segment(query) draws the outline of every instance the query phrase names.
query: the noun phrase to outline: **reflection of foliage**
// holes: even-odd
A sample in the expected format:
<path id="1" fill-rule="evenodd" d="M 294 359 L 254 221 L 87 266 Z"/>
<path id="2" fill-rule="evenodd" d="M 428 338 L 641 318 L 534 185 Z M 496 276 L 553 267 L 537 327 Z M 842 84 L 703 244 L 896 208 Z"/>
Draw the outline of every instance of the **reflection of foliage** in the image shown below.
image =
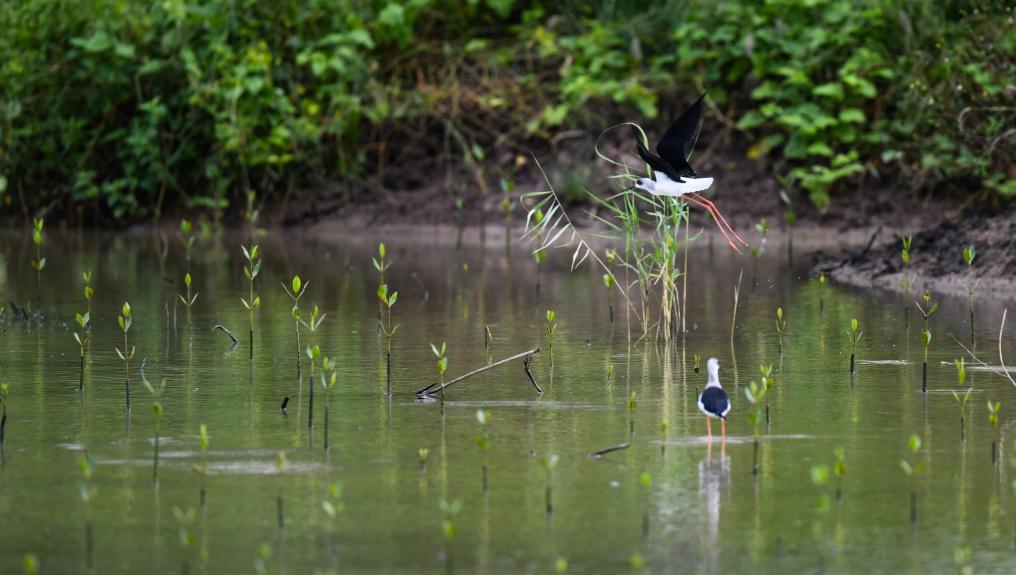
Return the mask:
<path id="1" fill-rule="evenodd" d="M 545 138 L 574 126 L 603 126 L 603 112 L 591 103 L 608 103 L 653 119 L 675 87 L 707 89 L 726 121 L 754 139 L 749 156 L 774 156 L 791 189 L 800 189 L 822 208 L 835 184 L 862 172 L 904 171 L 917 186 L 964 177 L 1006 196 L 1016 194 L 1016 183 L 1004 170 L 1013 163 L 1013 39 L 1003 3 L 985 3 L 976 10 L 905 0 L 870 0 L 861 7 L 849 0 L 692 1 L 679 7 L 671 3 L 542 3 L 524 9 L 512 0 L 455 3 L 396 0 L 376 3 L 212 0 L 193 7 L 180 0 L 153 3 L 125 3 L 112 0 L 64 4 L 54 11 L 48 0 L 25 0 L 0 12 L 0 51 L 9 56 L 0 67 L 0 198 L 15 189 L 45 189 L 27 200 L 37 207 L 86 201 L 119 220 L 158 215 L 166 203 L 211 210 L 240 209 L 255 189 L 263 202 L 328 179 L 356 179 L 440 148 L 479 175 L 492 147 L 523 149 L 527 138 Z M 567 198 L 576 194 L 584 177 L 561 189 Z"/>

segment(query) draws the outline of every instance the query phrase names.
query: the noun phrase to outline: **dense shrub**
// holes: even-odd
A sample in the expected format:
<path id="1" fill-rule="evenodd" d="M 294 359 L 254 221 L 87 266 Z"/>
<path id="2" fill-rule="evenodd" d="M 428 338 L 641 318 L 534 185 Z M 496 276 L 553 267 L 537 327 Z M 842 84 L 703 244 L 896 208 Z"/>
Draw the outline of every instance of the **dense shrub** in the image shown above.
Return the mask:
<path id="1" fill-rule="evenodd" d="M 0 192 L 7 212 L 82 207 L 90 217 L 126 221 L 158 216 L 164 209 L 252 210 L 259 202 L 348 189 L 350 183 L 386 180 L 394 165 L 404 172 L 436 173 L 433 167 L 462 164 L 474 170 L 477 187 L 484 193 L 491 148 L 522 150 L 567 128 L 604 128 L 603 111 L 634 118 L 656 116 L 661 100 L 707 88 L 724 119 L 749 139 L 748 155 L 768 158 L 791 190 L 803 189 L 818 206 L 827 204 L 830 190 L 848 193 L 859 174 L 899 174 L 920 187 L 939 189 L 944 182 L 1016 196 L 1013 135 L 1016 36 L 1012 10 L 1001 1 L 839 0 L 744 0 L 620 3 L 480 1 L 226 0 L 156 2 L 23 0 L 0 10 Z"/>

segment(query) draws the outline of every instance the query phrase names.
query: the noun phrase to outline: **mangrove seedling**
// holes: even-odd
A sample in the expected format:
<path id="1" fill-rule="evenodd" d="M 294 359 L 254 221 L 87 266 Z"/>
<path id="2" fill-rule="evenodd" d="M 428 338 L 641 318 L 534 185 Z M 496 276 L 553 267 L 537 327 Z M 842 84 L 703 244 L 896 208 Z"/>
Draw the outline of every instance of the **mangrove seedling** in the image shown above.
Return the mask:
<path id="1" fill-rule="evenodd" d="M 902 238 L 902 243 L 901 258 L 903 265 L 903 271 L 900 280 L 900 285 L 905 292 L 905 296 L 908 301 L 912 298 L 911 294 L 917 280 L 916 276 L 908 271 L 911 263 L 911 255 L 910 251 L 912 243 L 912 236 L 907 236 Z M 909 306 L 904 306 L 905 327 L 909 330 Z"/>
<path id="2" fill-rule="evenodd" d="M 989 414 L 988 418 L 992 431 L 992 438 L 991 459 L 993 465 L 997 465 L 998 458 L 997 455 L 997 446 L 1000 440 L 998 432 L 998 425 L 999 419 L 998 415 L 1001 407 L 1001 402 L 993 402 L 990 400 L 987 401 L 987 406 Z"/>
<path id="3" fill-rule="evenodd" d="M 153 445 L 153 483 L 158 484 L 159 446 L 160 442 L 161 418 L 163 411 L 163 407 L 160 400 L 162 394 L 165 388 L 165 379 L 162 380 L 158 388 L 154 387 L 143 375 L 142 370 L 142 382 L 153 398 L 152 408 L 154 420 L 154 427 L 155 435 Z"/>
<path id="4" fill-rule="evenodd" d="M 442 406 L 444 401 L 444 393 L 443 389 L 444 383 L 444 373 L 446 372 L 448 365 L 448 360 L 446 356 L 446 342 L 442 342 L 440 348 L 431 342 L 430 346 L 432 351 L 437 359 L 436 364 L 437 370 L 439 374 L 440 389 L 439 393 Z"/>
<path id="5" fill-rule="evenodd" d="M 297 370 L 297 380 L 301 380 L 301 352 L 302 348 L 300 340 L 301 311 L 299 307 L 299 300 L 304 294 L 309 285 L 309 281 L 304 284 L 298 275 L 294 275 L 291 281 L 292 291 L 283 281 L 281 284 L 284 290 L 293 302 L 293 306 L 291 311 L 291 315 L 294 319 L 295 326 Z"/>
<path id="6" fill-rule="evenodd" d="M 647 540 L 649 536 L 650 526 L 650 503 L 651 499 L 650 495 L 651 477 L 648 472 L 643 472 L 640 477 L 640 495 L 642 511 L 642 525 L 641 534 L 643 540 Z"/>
<path id="7" fill-rule="evenodd" d="M 759 367 L 761 378 L 761 386 L 764 387 L 765 392 L 764 396 L 765 402 L 765 422 L 766 420 L 767 430 L 771 422 L 770 415 L 770 410 L 769 397 L 768 393 L 771 389 L 773 384 L 772 372 L 773 368 L 773 364 L 760 364 Z"/>
<path id="8" fill-rule="evenodd" d="M 635 418 L 634 418 L 637 405 L 637 395 L 635 390 L 632 390 L 627 401 L 627 410 L 629 418 L 629 439 L 631 440 L 634 435 L 634 424 Z"/>
<path id="9" fill-rule="evenodd" d="M 177 535 L 178 541 L 181 547 L 181 574 L 186 575 L 190 574 L 190 561 L 192 550 L 197 538 L 196 534 L 192 529 L 196 516 L 196 510 L 192 507 L 188 507 L 186 511 L 175 505 L 172 510 L 177 527 Z"/>
<path id="10" fill-rule="evenodd" d="M 75 322 L 81 330 L 73 334 L 75 339 L 79 346 L 80 367 L 79 374 L 79 391 L 83 391 L 85 358 L 85 351 L 91 337 L 89 330 L 90 315 L 87 311 L 85 314 L 75 313 Z"/>
<path id="11" fill-rule="evenodd" d="M 80 496 L 85 508 L 85 533 L 86 555 L 86 572 L 90 575 L 96 574 L 94 550 L 93 503 L 97 495 L 97 490 L 92 479 L 96 468 L 95 460 L 87 454 L 77 457 L 77 464 L 82 480 L 79 491 Z"/>
<path id="12" fill-rule="evenodd" d="M 382 241 L 378 247 L 378 258 L 372 258 L 372 263 L 375 269 L 378 273 L 378 288 L 379 292 L 385 284 L 385 272 L 393 263 L 385 261 L 386 251 L 386 246 Z M 384 302 L 379 300 L 377 317 L 378 325 L 378 330 L 381 331 L 383 325 L 382 318 Z"/>
<path id="13" fill-rule="evenodd" d="M 913 433 L 908 440 L 908 448 L 912 455 L 912 463 L 906 459 L 901 460 L 900 466 L 910 479 L 910 518 L 912 527 L 916 529 L 918 517 L 917 503 L 916 482 L 917 478 L 924 469 L 925 463 L 923 460 L 918 461 L 918 454 L 922 445 L 921 437 Z"/>
<path id="14" fill-rule="evenodd" d="M 427 461 L 429 456 L 429 448 L 418 448 L 419 470 L 421 473 L 425 472 L 426 468 Z"/>
<path id="15" fill-rule="evenodd" d="M 544 326 L 547 336 L 551 359 L 551 364 L 553 364 L 554 351 L 553 340 L 557 328 L 556 317 L 556 312 L 549 308 L 546 312 L 546 318 Z"/>
<path id="16" fill-rule="evenodd" d="M 38 573 L 39 565 L 39 561 L 37 556 L 31 553 L 24 555 L 22 566 L 25 575 L 35 575 Z"/>
<path id="17" fill-rule="evenodd" d="M 381 322 L 381 330 L 386 339 L 386 349 L 385 353 L 386 365 L 386 396 L 391 396 L 391 345 L 392 337 L 397 331 L 399 327 L 398 324 L 392 325 L 391 310 L 396 303 L 398 298 L 398 292 L 389 292 L 387 284 L 380 284 L 377 294 L 381 304 L 387 315 L 387 320 Z"/>
<path id="18" fill-rule="evenodd" d="M 856 353 L 856 347 L 862 335 L 863 331 L 859 329 L 859 324 L 856 318 L 852 318 L 850 330 L 847 333 L 851 343 L 850 368 L 849 373 L 852 375 L 856 373 L 856 367 L 855 363 Z"/>
<path id="19" fill-rule="evenodd" d="M 490 438 L 487 429 L 487 424 L 490 419 L 490 414 L 482 410 L 477 410 L 476 414 L 476 418 L 480 426 L 480 432 L 476 439 L 477 445 L 480 451 L 482 460 L 482 485 L 484 493 L 488 491 L 488 453 L 490 445 Z"/>
<path id="20" fill-rule="evenodd" d="M 754 452 L 752 473 L 757 476 L 760 465 L 760 439 L 761 435 L 760 428 L 764 416 L 761 406 L 763 401 L 767 401 L 766 397 L 768 388 L 764 381 L 761 385 L 752 380 L 744 391 L 747 399 L 752 406 L 752 410 L 748 415 L 753 427 L 754 437 Z"/>
<path id="21" fill-rule="evenodd" d="M 280 482 L 276 502 L 277 526 L 279 530 L 284 529 L 284 508 L 282 490 L 282 482 Z M 284 474 L 286 465 L 286 456 L 284 451 L 278 451 L 276 459 L 276 469 L 280 477 Z"/>
<path id="22" fill-rule="evenodd" d="M 552 496 L 552 477 L 553 469 L 556 465 L 559 459 L 558 454 L 550 454 L 539 459 L 539 465 L 544 469 L 546 474 L 545 497 L 545 509 L 548 516 L 552 515 L 553 511 Z"/>
<path id="23" fill-rule="evenodd" d="M 932 335 L 929 329 L 929 319 L 936 311 L 939 304 L 931 301 L 932 293 L 926 289 L 922 297 L 925 306 L 922 306 L 920 302 L 914 302 L 921 313 L 923 318 L 923 328 L 921 334 L 924 354 L 923 359 L 922 386 L 922 391 L 927 392 L 928 349 L 930 344 Z"/>
<path id="24" fill-rule="evenodd" d="M 201 477 L 200 483 L 199 502 L 200 508 L 203 514 L 206 507 L 206 480 L 208 473 L 208 463 L 207 452 L 209 444 L 209 438 L 206 425 L 202 423 L 199 428 L 199 440 L 202 457 L 202 466 L 193 465 L 192 470 Z"/>
<path id="25" fill-rule="evenodd" d="M 701 361 L 702 357 L 700 354 L 693 354 L 693 369 L 695 374 L 699 373 L 701 365 Z"/>
<path id="26" fill-rule="evenodd" d="M 90 316 L 92 312 L 92 301 L 94 297 L 94 290 L 91 285 L 92 274 L 91 270 L 86 272 L 82 272 L 82 277 L 84 285 L 83 291 L 87 304 L 87 312 Z"/>
<path id="27" fill-rule="evenodd" d="M 835 500 L 838 506 L 842 499 L 843 478 L 846 472 L 845 459 L 845 450 L 843 447 L 834 449 L 834 454 L 835 460 L 833 470 L 834 468 L 834 475 L 837 481 L 837 485 L 835 495 Z"/>
<path id="28" fill-rule="evenodd" d="M 457 529 L 455 519 L 462 507 L 460 500 L 453 500 L 450 504 L 446 499 L 441 499 L 439 505 L 442 515 L 442 531 L 444 539 L 445 550 L 446 572 L 450 574 L 454 572 L 454 563 L 452 553 L 452 549 L 457 533 Z"/>
<path id="29" fill-rule="evenodd" d="M 815 485 L 823 486 L 828 482 L 829 474 L 829 469 L 828 465 L 823 464 L 819 465 L 813 465 L 810 470 L 811 479 Z M 828 494 L 823 491 L 823 493 L 819 500 L 819 510 L 826 511 L 830 506 Z"/>
<path id="30" fill-rule="evenodd" d="M 324 450 L 328 453 L 329 445 L 329 425 L 330 399 L 331 393 L 337 384 L 336 360 L 327 358 L 323 358 L 322 363 L 321 382 L 325 398 L 324 415 L 324 427 L 323 431 L 324 439 Z"/>
<path id="31" fill-rule="evenodd" d="M 125 385 L 126 408 L 129 413 L 131 406 L 130 397 L 129 374 L 129 365 L 130 361 L 135 355 L 136 348 L 128 345 L 128 333 L 133 323 L 133 319 L 129 302 L 124 302 L 121 313 L 118 317 L 118 323 L 124 338 L 124 349 L 115 348 L 118 355 L 124 363 Z"/>
<path id="32" fill-rule="evenodd" d="M 308 411 L 308 429 L 312 431 L 313 427 L 314 388 L 315 386 L 315 362 L 320 356 L 320 347 L 316 344 L 309 344 L 306 349 L 306 353 L 309 361 L 309 388 Z"/>
<path id="33" fill-rule="evenodd" d="M 782 307 L 778 307 L 776 313 L 777 317 L 775 321 L 776 329 L 778 333 L 778 351 L 781 356 L 783 352 L 782 339 L 784 330 L 786 326 L 786 322 L 783 318 L 783 312 Z"/>
<path id="34" fill-rule="evenodd" d="M 824 310 L 824 289 L 826 281 L 826 276 L 824 272 L 819 274 L 818 282 L 819 288 L 818 287 L 819 297 L 819 307 L 820 315 Z"/>
<path id="35" fill-rule="evenodd" d="M 184 274 L 184 281 L 186 292 L 186 294 L 177 294 L 181 302 L 186 306 L 187 314 L 188 326 L 192 328 L 191 310 L 198 296 L 198 293 L 192 293 L 192 278 L 190 272 Z"/>
<path id="36" fill-rule="evenodd" d="M 272 549 L 270 545 L 266 543 L 260 543 L 257 549 L 257 554 L 253 561 L 256 575 L 269 575 L 269 564 L 272 554 Z"/>
<path id="37" fill-rule="evenodd" d="M 970 330 L 971 340 L 973 343 L 975 334 L 974 323 L 974 293 L 980 280 L 975 280 L 972 270 L 972 265 L 976 256 L 975 248 L 971 245 L 963 249 L 963 259 L 967 266 L 967 273 L 966 284 L 970 322 Z"/>
<path id="38" fill-rule="evenodd" d="M 44 218 L 33 218 L 33 240 L 36 250 L 36 258 L 31 261 L 32 268 L 36 271 L 37 277 L 38 301 L 41 308 L 42 289 L 41 274 L 46 264 L 46 258 L 43 257 L 41 248 L 43 241 L 43 236 Z"/>
<path id="39" fill-rule="evenodd" d="M 961 393 L 953 390 L 952 394 L 959 408 L 959 415 L 961 442 L 965 442 L 965 420 L 966 406 L 972 396 L 973 386 L 968 386 L 965 392 Z M 964 358 L 954 359 L 954 365 L 957 371 L 958 384 L 961 388 L 965 385 L 966 379 L 965 362 Z"/>
<path id="40" fill-rule="evenodd" d="M 322 508 L 328 517 L 334 521 L 344 509 L 344 505 L 342 498 L 343 487 L 341 482 L 336 481 L 329 484 L 327 490 L 326 498 L 322 502 Z"/>
<path id="41" fill-rule="evenodd" d="M 182 219 L 180 223 L 180 238 L 181 244 L 184 249 L 188 266 L 188 270 L 189 272 L 191 257 L 191 251 L 195 238 L 192 234 L 192 223 L 187 219 Z"/>
<path id="42" fill-rule="evenodd" d="M 244 271 L 245 275 L 249 281 L 249 299 L 241 298 L 244 307 L 248 310 L 249 320 L 249 359 L 253 361 L 253 343 L 254 339 L 253 322 L 254 311 L 260 307 L 260 297 L 255 297 L 254 292 L 255 280 L 260 272 L 262 261 L 258 256 L 259 249 L 259 245 L 252 245 L 249 249 L 241 244 L 241 246 L 244 256 L 247 262 L 244 267 Z"/>
<path id="43" fill-rule="evenodd" d="M 612 300 L 612 289 L 615 283 L 614 275 L 608 274 L 603 274 L 602 279 L 603 283 L 607 291 L 608 306 L 609 314 L 609 320 L 612 326 L 614 322 L 614 308 Z"/>

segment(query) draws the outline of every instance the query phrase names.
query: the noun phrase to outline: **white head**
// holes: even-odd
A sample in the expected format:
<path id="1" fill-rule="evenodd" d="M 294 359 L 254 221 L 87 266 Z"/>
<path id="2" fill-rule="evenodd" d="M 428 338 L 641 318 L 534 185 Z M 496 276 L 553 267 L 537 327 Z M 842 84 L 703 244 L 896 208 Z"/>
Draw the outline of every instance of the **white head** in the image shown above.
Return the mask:
<path id="1" fill-rule="evenodd" d="M 655 194 L 656 190 L 656 182 L 649 178 L 639 178 L 634 182 L 633 186 L 638 189 L 643 190 L 652 194 Z"/>
<path id="2" fill-rule="evenodd" d="M 719 363 L 717 358 L 709 358 L 707 362 L 708 382 L 707 387 L 715 386 L 720 387 L 718 372 L 719 372 Z"/>

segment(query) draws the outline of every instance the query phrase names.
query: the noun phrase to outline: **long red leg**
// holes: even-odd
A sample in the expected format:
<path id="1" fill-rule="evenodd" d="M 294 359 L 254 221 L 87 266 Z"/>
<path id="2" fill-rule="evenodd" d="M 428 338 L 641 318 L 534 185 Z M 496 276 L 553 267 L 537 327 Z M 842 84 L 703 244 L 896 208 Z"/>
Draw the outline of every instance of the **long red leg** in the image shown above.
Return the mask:
<path id="1" fill-rule="evenodd" d="M 707 423 L 707 427 L 708 439 L 709 443 L 712 443 L 713 437 L 712 439 L 711 426 L 711 421 L 709 416 L 706 416 Z"/>
<path id="2" fill-rule="evenodd" d="M 730 232 L 741 244 L 746 246 L 747 244 L 733 229 L 716 207 L 714 203 L 697 193 L 693 192 L 692 195 L 713 209 L 713 211 L 728 229 Z"/>
<path id="3" fill-rule="evenodd" d="M 686 195 L 684 199 L 708 211 L 713 217 L 719 230 L 724 237 L 728 244 L 735 252 L 740 253 L 739 249 L 733 242 L 729 236 L 718 218 L 714 209 L 696 199 Z"/>

